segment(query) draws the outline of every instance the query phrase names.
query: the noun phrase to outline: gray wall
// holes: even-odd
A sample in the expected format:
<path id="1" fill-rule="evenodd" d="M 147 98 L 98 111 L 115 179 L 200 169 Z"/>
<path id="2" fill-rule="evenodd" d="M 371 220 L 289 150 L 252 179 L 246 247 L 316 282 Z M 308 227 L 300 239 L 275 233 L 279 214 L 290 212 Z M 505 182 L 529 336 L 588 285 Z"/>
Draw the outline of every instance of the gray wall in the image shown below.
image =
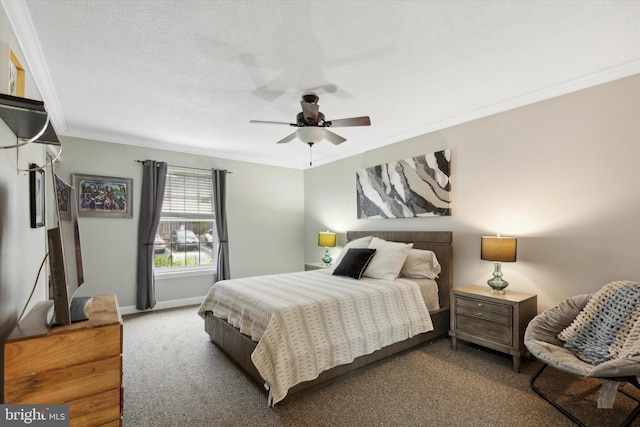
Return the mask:
<path id="1" fill-rule="evenodd" d="M 304 199 L 303 190 L 303 171 L 193 155 L 75 138 L 63 138 L 63 151 L 60 162 L 56 164 L 56 170 L 63 179 L 71 179 L 72 174 L 88 174 L 133 178 L 134 210 L 133 218 L 80 217 L 79 224 L 83 251 L 86 285 L 81 288 L 81 294 L 116 293 L 120 306 L 127 307 L 135 305 L 136 244 L 138 224 L 138 213 L 142 180 L 142 166 L 134 160 L 150 159 L 167 162 L 171 165 L 202 168 L 223 168 L 232 172 L 227 179 L 227 214 L 229 225 L 230 266 L 232 278 L 302 270 L 304 265 L 303 244 Z M 180 299 L 194 298 L 199 302 L 213 284 L 211 273 L 192 273 L 187 277 L 171 274 L 161 277 L 156 284 L 156 297 L 159 303 Z"/>
<path id="2" fill-rule="evenodd" d="M 347 230 L 452 230 L 454 237 L 454 287 L 470 283 L 485 284 L 494 269 L 492 263 L 480 260 L 480 235 L 500 233 L 518 237 L 518 262 L 503 264 L 504 278 L 511 283 L 509 288 L 538 294 L 538 310 L 543 310 L 571 295 L 595 291 L 612 280 L 640 280 L 640 209 L 638 164 L 640 157 L 640 75 L 631 77 L 456 126 L 305 171 L 305 229 L 307 261 L 319 261 L 323 250 L 316 246 L 316 232 L 328 229 L 341 233 Z M 356 171 L 371 166 L 445 149 L 452 149 L 452 217 L 356 220 Z"/>

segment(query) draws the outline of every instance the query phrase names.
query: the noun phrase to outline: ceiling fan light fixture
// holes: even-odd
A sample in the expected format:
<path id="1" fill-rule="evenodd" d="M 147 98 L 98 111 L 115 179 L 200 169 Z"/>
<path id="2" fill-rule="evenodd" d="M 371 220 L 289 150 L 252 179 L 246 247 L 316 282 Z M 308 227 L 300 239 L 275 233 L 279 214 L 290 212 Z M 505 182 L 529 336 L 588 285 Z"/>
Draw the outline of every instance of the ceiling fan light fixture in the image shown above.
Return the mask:
<path id="1" fill-rule="evenodd" d="M 303 142 L 309 144 L 314 144 L 319 142 L 325 139 L 325 129 L 321 127 L 309 126 L 301 127 L 296 130 L 296 134 L 298 138 Z"/>

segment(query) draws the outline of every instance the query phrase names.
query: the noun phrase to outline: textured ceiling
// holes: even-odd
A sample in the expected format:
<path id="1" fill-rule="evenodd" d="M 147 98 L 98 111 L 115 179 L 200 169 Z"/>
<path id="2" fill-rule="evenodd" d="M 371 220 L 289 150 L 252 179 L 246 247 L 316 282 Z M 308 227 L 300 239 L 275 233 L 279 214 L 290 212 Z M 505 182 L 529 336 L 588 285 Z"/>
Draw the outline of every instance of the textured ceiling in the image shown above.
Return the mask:
<path id="1" fill-rule="evenodd" d="M 287 144 L 274 144 L 294 130 L 286 126 L 249 124 L 249 119 L 294 122 L 302 92 L 313 89 L 319 96 L 320 109 L 329 120 L 369 114 L 373 126 L 331 129 L 348 140 L 337 147 L 325 140 L 313 147 L 314 165 L 326 163 L 462 122 L 640 72 L 640 1 L 221 1 L 1 0 L 59 134 L 297 168 L 309 167 L 309 147 L 296 139 Z"/>

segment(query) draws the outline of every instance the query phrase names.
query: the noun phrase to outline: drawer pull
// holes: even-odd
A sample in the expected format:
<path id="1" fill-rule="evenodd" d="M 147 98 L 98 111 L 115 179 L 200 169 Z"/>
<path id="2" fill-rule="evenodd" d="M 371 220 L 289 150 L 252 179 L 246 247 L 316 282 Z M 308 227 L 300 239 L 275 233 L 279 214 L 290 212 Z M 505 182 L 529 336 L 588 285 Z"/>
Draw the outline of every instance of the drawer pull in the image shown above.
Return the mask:
<path id="1" fill-rule="evenodd" d="M 478 311 L 477 316 L 482 317 L 483 316 L 483 312 L 479 312 Z"/>
<path id="2" fill-rule="evenodd" d="M 478 303 L 477 306 L 479 307 L 483 307 L 483 304 L 482 303 Z"/>

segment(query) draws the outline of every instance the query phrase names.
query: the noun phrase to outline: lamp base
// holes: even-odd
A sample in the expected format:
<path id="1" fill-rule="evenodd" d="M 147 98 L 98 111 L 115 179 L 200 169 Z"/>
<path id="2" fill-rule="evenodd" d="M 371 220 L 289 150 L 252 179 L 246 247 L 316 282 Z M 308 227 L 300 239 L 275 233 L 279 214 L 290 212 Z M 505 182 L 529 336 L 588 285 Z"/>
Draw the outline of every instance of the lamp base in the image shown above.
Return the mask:
<path id="1" fill-rule="evenodd" d="M 491 293 L 498 294 L 505 294 L 504 290 L 509 284 L 508 282 L 502 279 L 501 264 L 500 262 L 494 262 L 494 267 L 493 278 L 487 281 L 488 285 L 492 288 Z"/>
<path id="2" fill-rule="evenodd" d="M 329 250 L 327 246 L 325 249 L 324 258 L 323 256 L 322 261 L 325 266 L 330 266 L 332 261 L 332 259 L 329 254 Z"/>

